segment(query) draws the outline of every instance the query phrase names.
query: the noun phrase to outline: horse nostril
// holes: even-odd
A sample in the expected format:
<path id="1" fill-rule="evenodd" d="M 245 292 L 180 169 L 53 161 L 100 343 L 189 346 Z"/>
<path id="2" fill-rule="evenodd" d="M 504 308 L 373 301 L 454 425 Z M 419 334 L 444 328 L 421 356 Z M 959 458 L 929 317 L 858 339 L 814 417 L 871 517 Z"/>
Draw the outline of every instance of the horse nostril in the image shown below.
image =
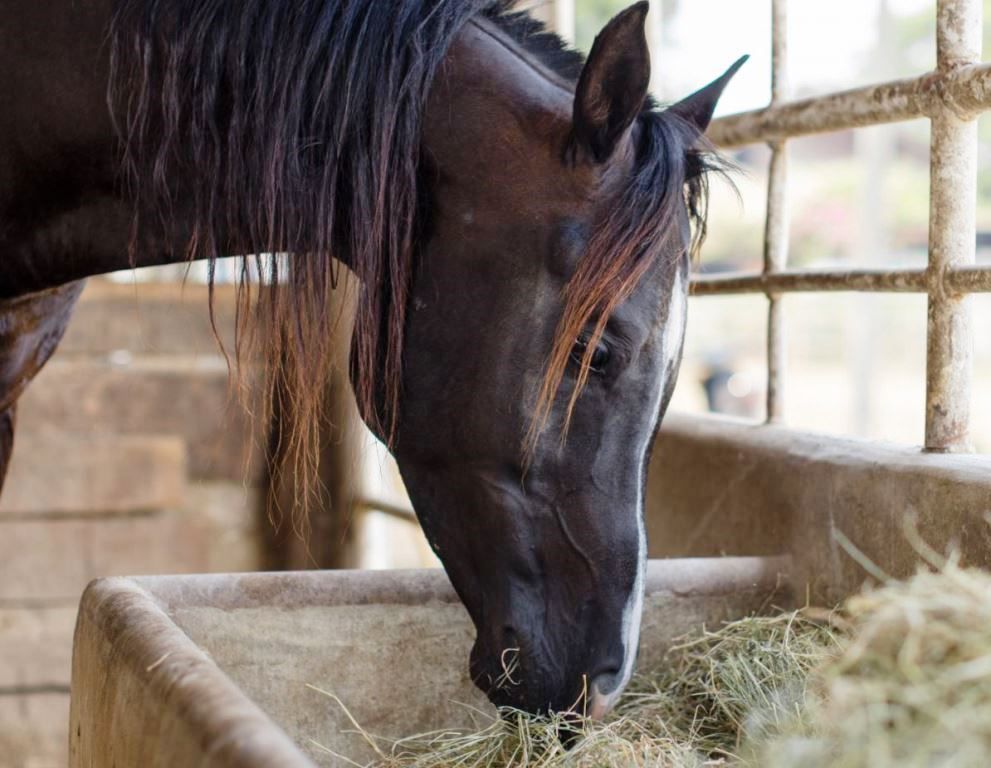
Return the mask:
<path id="1" fill-rule="evenodd" d="M 618 666 L 610 666 L 602 669 L 594 675 L 590 676 L 590 689 L 601 694 L 607 695 L 612 693 L 623 684 L 622 669 Z"/>
<path id="2" fill-rule="evenodd" d="M 625 682 L 621 669 L 617 667 L 609 667 L 592 677 L 588 694 L 588 702 L 587 715 L 594 720 L 602 719 L 611 709 L 619 697 Z"/>

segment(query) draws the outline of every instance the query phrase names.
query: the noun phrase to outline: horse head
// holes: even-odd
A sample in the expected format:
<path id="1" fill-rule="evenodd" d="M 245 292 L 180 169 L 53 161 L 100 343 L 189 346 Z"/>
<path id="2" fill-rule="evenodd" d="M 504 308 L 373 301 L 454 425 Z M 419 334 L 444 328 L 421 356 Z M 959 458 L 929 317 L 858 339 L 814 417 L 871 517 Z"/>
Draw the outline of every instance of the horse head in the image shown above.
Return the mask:
<path id="1" fill-rule="evenodd" d="M 508 26 L 478 17 L 456 37 L 427 102 L 423 141 L 429 216 L 413 281 L 405 340 L 400 414 L 394 451 L 421 524 L 478 630 L 469 665 L 473 679 L 494 703 L 535 711 L 584 709 L 599 717 L 611 707 L 631 676 L 637 652 L 647 551 L 643 506 L 644 481 L 652 440 L 675 383 L 684 335 L 693 217 L 699 218 L 705 165 L 699 143 L 719 96 L 738 64 L 717 81 L 664 111 L 656 109 L 647 96 L 650 65 L 643 24 L 648 4 L 642 1 L 616 16 L 599 35 L 576 80 L 526 47 Z"/>
<path id="2" fill-rule="evenodd" d="M 604 27 L 586 61 L 496 0 L 407 0 L 287 4 L 263 0 L 117 0 L 111 39 L 111 94 L 136 210 L 158 211 L 151 222 L 176 220 L 183 257 L 215 259 L 224 253 L 289 254 L 292 258 L 256 259 L 258 269 L 277 290 L 261 294 L 261 320 L 280 332 L 265 332 L 274 405 L 285 405 L 289 424 L 274 443 L 313 458 L 334 337 L 330 297 L 340 261 L 362 284 L 352 338 L 352 383 L 363 418 L 392 447 L 427 537 L 443 562 L 478 631 L 469 666 L 473 678 L 494 702 L 533 711 L 586 708 L 596 716 L 608 710 L 631 675 L 637 650 L 645 574 L 644 479 L 653 436 L 674 386 L 683 341 L 690 256 L 703 230 L 707 153 L 701 140 L 718 98 L 735 69 L 664 111 L 647 97 L 650 63 L 644 28 L 647 2 L 634 4 Z"/>

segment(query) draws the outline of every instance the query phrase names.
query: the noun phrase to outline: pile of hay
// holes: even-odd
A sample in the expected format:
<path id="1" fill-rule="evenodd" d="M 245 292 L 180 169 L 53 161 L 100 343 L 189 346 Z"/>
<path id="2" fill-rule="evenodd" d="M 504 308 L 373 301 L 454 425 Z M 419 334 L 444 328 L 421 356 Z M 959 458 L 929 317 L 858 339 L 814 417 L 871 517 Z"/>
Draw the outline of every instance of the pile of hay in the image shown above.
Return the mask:
<path id="1" fill-rule="evenodd" d="M 960 568 L 951 562 L 938 573 L 921 572 L 906 582 L 895 582 L 848 600 L 843 610 L 850 626 L 842 654 L 814 675 L 822 693 L 807 704 L 807 726 L 761 746 L 755 764 L 776 768 L 791 766 L 845 768 L 867 766 L 911 768 L 991 766 L 991 576 L 987 572 Z"/>
<path id="2" fill-rule="evenodd" d="M 379 757 L 375 768 L 612 768 L 648 766 L 660 768 L 743 765 L 766 768 L 983 766 L 991 764 L 991 575 L 949 564 L 938 573 L 926 572 L 852 598 L 837 612 L 806 610 L 776 616 L 747 618 L 687 640 L 670 651 L 664 665 L 639 677 L 606 723 L 563 717 L 535 718 L 511 710 L 473 732 L 441 731 L 390 742 L 368 736 Z"/>

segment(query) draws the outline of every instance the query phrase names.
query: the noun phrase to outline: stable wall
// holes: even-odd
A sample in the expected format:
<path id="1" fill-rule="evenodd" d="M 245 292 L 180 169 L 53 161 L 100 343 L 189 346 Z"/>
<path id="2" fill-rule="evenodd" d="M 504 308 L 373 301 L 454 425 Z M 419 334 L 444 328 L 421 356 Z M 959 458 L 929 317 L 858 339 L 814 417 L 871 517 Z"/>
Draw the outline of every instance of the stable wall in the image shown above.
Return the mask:
<path id="1" fill-rule="evenodd" d="M 260 463 L 249 464 L 249 449 L 256 435 L 231 395 L 228 371 L 210 328 L 206 286 L 165 284 L 120 285 L 94 279 L 86 288 L 59 350 L 20 399 L 14 457 L 0 503 L 0 768 L 62 768 L 66 765 L 72 636 L 80 596 L 87 583 L 96 577 L 126 573 L 167 573 L 256 570 L 263 566 L 263 525 Z M 233 328 L 234 291 L 218 286 L 215 299 L 218 328 Z"/>
<path id="2" fill-rule="evenodd" d="M 793 562 L 792 583 L 798 594 L 808 589 L 813 599 L 832 603 L 860 587 L 869 574 L 841 545 L 844 537 L 885 572 L 896 577 L 910 574 L 921 560 L 911 539 L 913 529 L 938 553 L 958 548 L 965 562 L 991 568 L 991 456 L 924 453 L 918 448 L 804 433 L 780 427 L 750 424 L 725 418 L 668 415 L 657 439 L 648 480 L 647 521 L 652 557 L 731 555 L 790 554 Z"/>

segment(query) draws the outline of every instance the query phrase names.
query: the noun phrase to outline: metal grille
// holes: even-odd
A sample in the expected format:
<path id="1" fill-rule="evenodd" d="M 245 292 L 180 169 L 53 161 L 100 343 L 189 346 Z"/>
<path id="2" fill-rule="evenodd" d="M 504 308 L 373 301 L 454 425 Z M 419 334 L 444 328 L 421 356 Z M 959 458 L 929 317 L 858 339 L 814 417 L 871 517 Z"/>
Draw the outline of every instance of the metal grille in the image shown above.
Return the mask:
<path id="1" fill-rule="evenodd" d="M 925 449 L 934 452 L 967 451 L 972 377 L 972 328 L 968 293 L 991 292 L 991 267 L 975 266 L 976 236 L 977 116 L 991 107 L 991 64 L 981 64 L 982 0 L 937 0 L 937 68 L 924 76 L 801 100 L 788 100 L 787 35 L 787 0 L 772 0 L 772 97 L 769 107 L 720 119 L 711 125 L 708 137 L 721 148 L 766 142 L 771 148 L 762 272 L 695 276 L 691 287 L 694 295 L 765 293 L 769 303 L 767 350 L 767 412 L 769 422 L 780 420 L 784 399 L 784 325 L 779 298 L 785 293 L 805 291 L 920 292 L 928 294 L 926 419 Z M 919 118 L 931 120 L 929 258 L 926 270 L 788 270 L 788 139 L 799 136 Z"/>

